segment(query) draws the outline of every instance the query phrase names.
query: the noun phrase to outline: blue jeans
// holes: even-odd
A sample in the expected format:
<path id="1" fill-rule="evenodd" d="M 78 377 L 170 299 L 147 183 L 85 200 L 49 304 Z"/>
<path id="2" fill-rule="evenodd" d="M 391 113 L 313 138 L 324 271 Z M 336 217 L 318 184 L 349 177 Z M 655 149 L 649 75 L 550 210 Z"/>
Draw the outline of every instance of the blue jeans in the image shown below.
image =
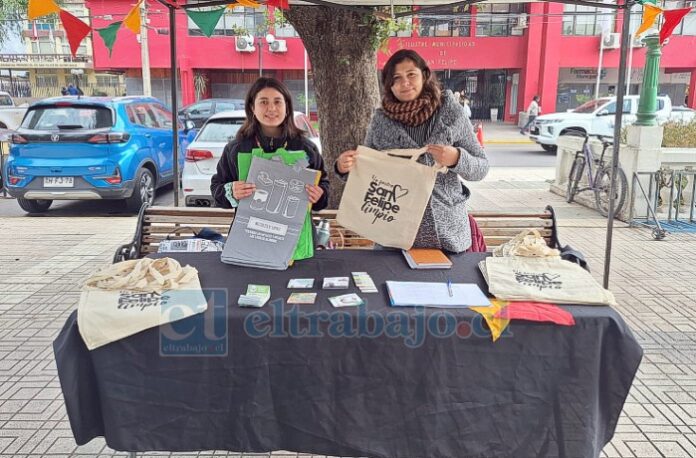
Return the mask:
<path id="1" fill-rule="evenodd" d="M 520 132 L 523 133 L 528 130 L 532 123 L 533 123 L 537 116 L 533 115 L 530 115 L 527 122 Z"/>

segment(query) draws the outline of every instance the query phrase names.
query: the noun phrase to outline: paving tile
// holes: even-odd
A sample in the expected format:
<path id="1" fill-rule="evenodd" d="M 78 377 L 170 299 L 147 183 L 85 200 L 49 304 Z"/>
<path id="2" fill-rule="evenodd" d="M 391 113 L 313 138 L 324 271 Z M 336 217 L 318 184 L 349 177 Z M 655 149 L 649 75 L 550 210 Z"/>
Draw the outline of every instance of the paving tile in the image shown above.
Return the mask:
<path id="1" fill-rule="evenodd" d="M 112 451 L 101 438 L 77 448 L 72 436 L 53 359 L 52 342 L 70 313 L 75 310 L 79 299 L 79 285 L 91 271 L 109 263 L 116 246 L 130 241 L 137 219 L 130 217 L 97 218 L 93 217 L 52 218 L 49 225 L 44 218 L 0 218 L 0 232 L 13 234 L 13 243 L 6 244 L 0 256 L 0 417 L 0 458 L 77 457 L 128 457 L 127 453 Z M 696 262 L 687 262 L 696 258 L 696 234 L 670 234 L 663 242 L 655 243 L 646 229 L 633 229 L 617 221 L 614 233 L 611 285 L 619 303 L 616 308 L 630 326 L 646 354 L 630 392 L 614 436 L 601 455 L 607 457 L 696 457 L 696 371 L 693 366 L 696 352 Z M 471 209 L 491 211 L 517 211 L 552 204 L 558 213 L 560 239 L 586 254 L 595 278 L 601 279 L 603 268 L 603 252 L 606 222 L 592 210 L 565 202 L 562 196 L 549 193 L 547 180 L 554 177 L 553 169 L 541 168 L 517 169 L 495 168 L 485 181 L 467 184 L 472 191 Z M 206 456 L 284 458 L 321 458 L 308 454 L 280 451 L 269 454 L 246 454 L 222 451 L 203 451 L 199 453 L 172 454 L 167 452 L 139 454 L 142 458 L 160 456 Z"/>

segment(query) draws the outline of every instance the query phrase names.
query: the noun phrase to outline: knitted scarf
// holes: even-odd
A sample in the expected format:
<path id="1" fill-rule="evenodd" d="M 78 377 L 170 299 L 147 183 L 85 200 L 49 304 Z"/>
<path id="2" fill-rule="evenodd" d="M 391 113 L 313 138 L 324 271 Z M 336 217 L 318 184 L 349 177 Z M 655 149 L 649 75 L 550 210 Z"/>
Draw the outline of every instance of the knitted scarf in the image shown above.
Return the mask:
<path id="1" fill-rule="evenodd" d="M 428 120 L 437 110 L 441 104 L 440 100 L 433 100 L 428 94 L 422 94 L 417 99 L 407 102 L 391 102 L 383 99 L 382 103 L 382 107 L 386 116 L 391 119 L 411 127 L 419 126 Z"/>

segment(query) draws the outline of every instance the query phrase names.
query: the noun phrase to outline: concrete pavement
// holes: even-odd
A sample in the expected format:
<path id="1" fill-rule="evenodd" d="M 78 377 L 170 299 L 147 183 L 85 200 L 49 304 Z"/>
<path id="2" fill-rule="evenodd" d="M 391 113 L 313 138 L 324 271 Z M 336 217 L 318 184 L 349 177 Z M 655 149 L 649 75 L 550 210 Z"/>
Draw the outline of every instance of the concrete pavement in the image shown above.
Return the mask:
<path id="1" fill-rule="evenodd" d="M 0 458 L 126 456 L 107 448 L 102 438 L 76 448 L 68 423 L 53 359 L 51 343 L 78 302 L 81 281 L 97 267 L 110 262 L 115 248 L 132 237 L 136 221 L 134 217 L 0 217 L 0 230 L 4 241 L 0 257 L 0 435 Z M 696 374 L 693 363 L 696 358 L 696 281 L 696 234 L 671 234 L 662 242 L 653 241 L 648 230 L 616 222 L 611 286 L 619 303 L 618 308 L 646 352 L 612 442 L 604 449 L 603 457 L 696 457 Z M 566 202 L 548 191 L 553 168 L 493 168 L 485 181 L 469 184 L 472 191 L 471 208 L 484 211 L 539 210 L 551 203 L 558 212 L 561 241 L 572 245 L 586 254 L 596 279 L 602 278 L 606 220 L 590 209 Z M 171 456 L 242 456 L 232 453 L 209 451 L 199 453 L 175 454 Z M 273 457 L 311 457 L 298 453 L 276 452 Z M 169 456 L 166 452 L 144 456 Z M 244 456 L 271 456 L 266 454 Z"/>
<path id="2" fill-rule="evenodd" d="M 520 129 L 515 124 L 509 123 L 484 121 L 480 122 L 483 128 L 484 145 L 534 145 L 535 143 L 528 136 L 520 134 Z M 475 128 L 479 121 L 471 120 Z"/>

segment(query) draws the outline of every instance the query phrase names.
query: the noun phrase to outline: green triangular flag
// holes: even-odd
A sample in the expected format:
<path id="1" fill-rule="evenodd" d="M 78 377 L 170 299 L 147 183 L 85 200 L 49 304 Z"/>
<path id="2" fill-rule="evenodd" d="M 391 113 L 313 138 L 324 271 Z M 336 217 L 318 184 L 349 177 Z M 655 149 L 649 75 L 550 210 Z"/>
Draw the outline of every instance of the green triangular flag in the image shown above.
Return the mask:
<path id="1" fill-rule="evenodd" d="M 187 14 L 191 19 L 201 30 L 206 37 L 210 37 L 214 34 L 215 27 L 219 21 L 220 17 L 224 14 L 226 7 L 224 7 L 216 10 L 200 11 L 185 10 Z"/>
<path id="2" fill-rule="evenodd" d="M 97 31 L 103 40 L 105 45 L 109 51 L 109 55 L 111 58 L 112 51 L 116 38 L 119 29 L 122 24 L 122 21 L 118 21 L 104 28 L 97 29 Z"/>

